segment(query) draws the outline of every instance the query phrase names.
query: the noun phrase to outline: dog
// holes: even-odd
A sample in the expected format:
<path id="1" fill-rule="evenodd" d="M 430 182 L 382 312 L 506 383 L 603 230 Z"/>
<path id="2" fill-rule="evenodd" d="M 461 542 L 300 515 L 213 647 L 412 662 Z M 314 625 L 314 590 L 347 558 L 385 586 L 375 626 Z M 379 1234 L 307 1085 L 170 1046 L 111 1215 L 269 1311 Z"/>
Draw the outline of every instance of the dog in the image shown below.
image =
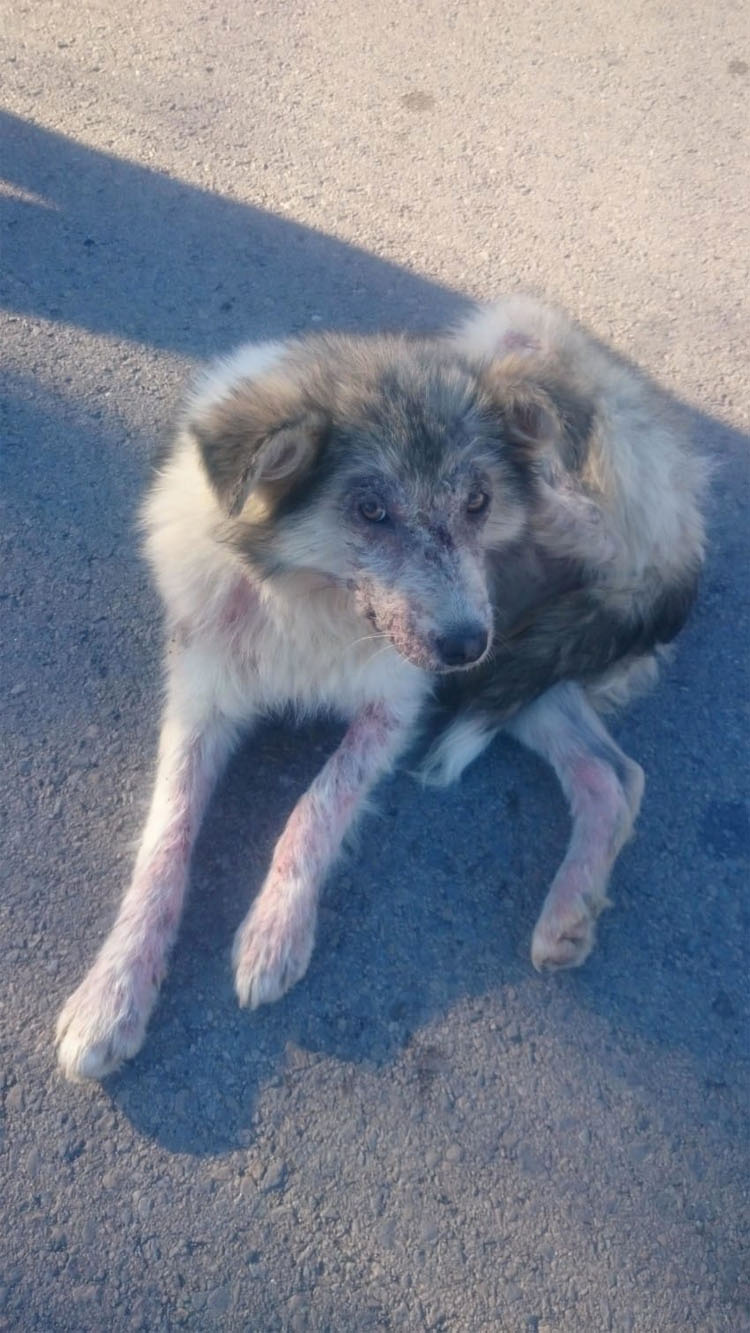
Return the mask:
<path id="1" fill-rule="evenodd" d="M 302 716 L 324 711 L 348 721 L 344 739 L 297 805 L 276 845 L 265 883 L 235 937 L 233 959 L 239 1003 L 253 1007 L 276 1000 L 304 975 L 311 956 L 320 888 L 372 787 L 408 749 L 431 709 L 439 709 L 445 726 L 423 764 L 427 782 L 452 783 L 502 729 L 548 761 L 561 782 L 572 816 L 572 838 L 534 930 L 531 955 L 537 969 L 579 966 L 590 952 L 614 861 L 632 830 L 643 792 L 643 771 L 613 742 L 600 715 L 651 683 L 659 655 L 678 633 L 693 602 L 704 550 L 702 505 L 707 473 L 671 401 L 648 378 L 556 309 L 529 297 L 515 297 L 472 311 L 458 328 L 434 336 L 314 334 L 243 348 L 206 370 L 187 400 L 173 445 L 155 475 L 143 512 L 146 553 L 167 612 L 167 685 L 154 794 L 129 890 L 90 972 L 62 1009 L 57 1028 L 59 1063 L 69 1078 L 101 1078 L 140 1049 L 183 908 L 191 851 L 209 796 L 235 742 L 255 721 L 290 707 Z"/>

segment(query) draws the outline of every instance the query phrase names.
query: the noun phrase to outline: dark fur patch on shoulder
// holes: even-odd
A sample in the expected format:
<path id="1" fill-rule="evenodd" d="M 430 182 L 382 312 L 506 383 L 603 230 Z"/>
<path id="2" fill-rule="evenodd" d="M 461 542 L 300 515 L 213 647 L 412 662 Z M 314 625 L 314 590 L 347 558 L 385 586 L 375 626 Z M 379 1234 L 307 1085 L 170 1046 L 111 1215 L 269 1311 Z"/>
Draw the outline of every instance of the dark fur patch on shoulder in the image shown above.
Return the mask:
<path id="1" fill-rule="evenodd" d="M 692 571 L 686 571 L 684 578 L 679 582 L 666 587 L 655 600 L 645 627 L 646 631 L 653 639 L 653 644 L 669 644 L 684 626 L 697 597 L 700 569 L 696 566 Z"/>
<path id="2" fill-rule="evenodd" d="M 453 707 L 475 707 L 500 722 L 562 680 L 571 680 L 583 683 L 594 680 L 619 661 L 644 655 L 673 639 L 684 624 L 697 594 L 698 569 L 687 570 L 681 579 L 661 588 L 647 608 L 633 607 L 629 615 L 608 605 L 606 589 L 595 586 L 578 587 L 528 610 L 508 631 L 497 635 L 490 659 L 482 667 L 446 681 L 442 691 L 446 702 Z"/>

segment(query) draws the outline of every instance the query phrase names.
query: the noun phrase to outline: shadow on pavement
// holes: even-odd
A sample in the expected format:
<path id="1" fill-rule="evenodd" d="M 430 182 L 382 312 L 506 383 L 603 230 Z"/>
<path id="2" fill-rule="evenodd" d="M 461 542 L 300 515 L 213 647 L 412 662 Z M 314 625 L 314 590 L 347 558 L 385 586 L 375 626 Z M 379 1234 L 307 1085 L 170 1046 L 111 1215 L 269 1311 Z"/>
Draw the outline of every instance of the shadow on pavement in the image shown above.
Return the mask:
<path id="1" fill-rule="evenodd" d="M 106 1088 L 138 1130 L 178 1153 L 215 1154 L 250 1141 L 255 1097 L 267 1079 L 313 1077 L 317 1053 L 348 1063 L 382 1066 L 416 1039 L 433 1016 L 513 983 L 521 1001 L 572 1020 L 591 1009 L 618 1031 L 688 1049 L 710 1082 L 742 1051 L 742 940 L 749 928 L 739 894 L 747 831 L 734 786 L 742 761 L 739 703 L 748 678 L 725 618 L 747 540 L 736 473 L 748 441 L 716 420 L 694 413 L 697 432 L 712 452 L 732 464 L 717 476 L 713 550 L 700 606 L 662 689 L 617 726 L 622 743 L 644 762 L 649 782 L 638 839 L 621 861 L 612 889 L 617 910 L 602 923 L 600 949 L 582 972 L 544 980 L 533 976 L 526 956 L 533 922 L 568 833 L 563 801 L 550 775 L 529 756 L 498 743 L 452 793 L 422 792 L 403 774 L 383 785 L 379 807 L 325 893 L 318 944 L 308 977 L 279 1005 L 250 1016 L 236 1009 L 227 959 L 232 935 L 262 877 L 274 840 L 294 802 L 335 742 L 336 730 L 321 724 L 294 733 L 275 725 L 237 757 L 210 812 L 194 862 L 194 890 L 168 980 L 143 1053 Z M 106 155 L 4 114 L 0 119 L 2 174 L 21 198 L 3 197 L 7 310 L 190 355 L 201 355 L 247 336 L 273 336 L 304 325 L 315 315 L 324 323 L 366 329 L 378 325 L 433 326 L 457 315 L 461 296 L 328 236 Z M 113 711 L 159 706 L 155 686 L 159 650 L 151 597 L 128 536 L 142 482 L 141 441 L 125 422 L 95 417 L 30 378 L 10 383 L 6 406 L 5 499 L 19 526 L 17 591 L 8 607 L 19 659 L 26 662 L 44 725 L 65 744 L 77 735 L 92 679 L 104 680 Z M 123 659 L 115 608 L 123 589 L 148 610 Z M 63 681 L 54 633 L 78 644 Z M 23 570 L 32 565 L 41 575 L 28 597 Z M 45 704 L 45 682 L 55 675 L 56 703 Z M 104 898 L 113 910 L 119 887 L 105 886 Z M 717 645 L 722 653 L 722 690 L 717 692 Z M 58 1002 L 78 977 L 63 975 Z M 151 763 L 140 758 L 143 784 Z"/>
<path id="2" fill-rule="evenodd" d="M 131 339 L 158 348 L 203 356 L 244 337 L 286 334 L 318 315 L 324 324 L 363 329 L 387 325 L 433 326 L 454 317 L 464 303 L 457 294 L 333 237 L 90 148 L 11 115 L 0 113 L 0 176 L 16 193 L 0 195 L 0 214 L 4 236 L 2 306 L 21 315 L 62 321 L 96 333 Z"/>

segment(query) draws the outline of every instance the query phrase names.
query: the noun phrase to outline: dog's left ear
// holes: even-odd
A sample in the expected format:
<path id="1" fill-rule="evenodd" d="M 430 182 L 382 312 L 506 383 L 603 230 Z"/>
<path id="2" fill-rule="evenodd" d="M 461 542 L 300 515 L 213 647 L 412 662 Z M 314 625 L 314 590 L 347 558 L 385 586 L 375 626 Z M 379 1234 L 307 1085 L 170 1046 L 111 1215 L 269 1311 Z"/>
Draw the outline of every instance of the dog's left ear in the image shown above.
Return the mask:
<path id="1" fill-rule="evenodd" d="M 329 424 L 322 411 L 299 409 L 287 415 L 271 410 L 258 394 L 233 394 L 226 401 L 216 404 L 190 423 L 190 429 L 199 444 L 204 467 L 223 508 L 230 517 L 235 517 L 241 512 L 251 493 L 262 486 L 279 493 L 301 478 L 312 465 Z"/>
<path id="2" fill-rule="evenodd" d="M 483 377 L 483 384 L 492 404 L 491 411 L 500 419 L 505 437 L 512 448 L 532 466 L 549 475 L 554 475 L 561 467 L 570 473 L 579 471 L 586 457 L 588 440 L 593 425 L 594 405 L 572 387 L 551 376 L 530 372 L 523 363 L 506 359 L 487 368 Z"/>

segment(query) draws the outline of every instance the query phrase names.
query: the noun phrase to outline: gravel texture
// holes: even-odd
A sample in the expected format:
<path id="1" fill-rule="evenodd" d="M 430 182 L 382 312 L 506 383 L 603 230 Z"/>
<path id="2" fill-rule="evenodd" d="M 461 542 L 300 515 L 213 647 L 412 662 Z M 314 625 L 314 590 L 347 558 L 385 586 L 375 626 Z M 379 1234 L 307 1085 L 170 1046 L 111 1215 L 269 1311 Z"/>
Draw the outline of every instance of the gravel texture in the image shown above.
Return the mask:
<path id="1" fill-rule="evenodd" d="M 40 0 L 7 8 L 1 63 L 0 164 L 3 348 L 0 610 L 1 960 L 0 1329 L 62 1333 L 185 1330 L 484 1333 L 739 1333 L 750 1328 L 748 765 L 748 189 L 746 140 L 750 25 L 744 4 L 467 0 L 265 2 Z M 279 1006 L 249 1016 L 235 1008 L 227 952 L 287 812 L 336 739 L 329 727 L 270 728 L 236 759 L 211 809 L 196 857 L 190 906 L 145 1051 L 103 1087 L 70 1087 L 57 1076 L 51 1044 L 54 1017 L 107 931 L 129 870 L 152 779 L 160 694 L 159 610 L 134 546 L 134 517 L 151 458 L 193 360 L 249 336 L 266 337 L 311 325 L 429 327 L 457 314 L 464 300 L 521 286 L 553 295 L 636 358 L 693 408 L 696 430 L 716 462 L 711 549 L 701 602 L 658 691 L 615 725 L 621 744 L 646 767 L 648 786 L 637 837 L 620 861 L 597 952 L 579 973 L 540 979 L 527 961 L 531 927 L 566 840 L 565 806 L 550 774 L 532 757 L 499 742 L 451 793 L 421 792 L 404 772 L 382 786 L 377 812 L 328 886 L 310 974 Z"/>

